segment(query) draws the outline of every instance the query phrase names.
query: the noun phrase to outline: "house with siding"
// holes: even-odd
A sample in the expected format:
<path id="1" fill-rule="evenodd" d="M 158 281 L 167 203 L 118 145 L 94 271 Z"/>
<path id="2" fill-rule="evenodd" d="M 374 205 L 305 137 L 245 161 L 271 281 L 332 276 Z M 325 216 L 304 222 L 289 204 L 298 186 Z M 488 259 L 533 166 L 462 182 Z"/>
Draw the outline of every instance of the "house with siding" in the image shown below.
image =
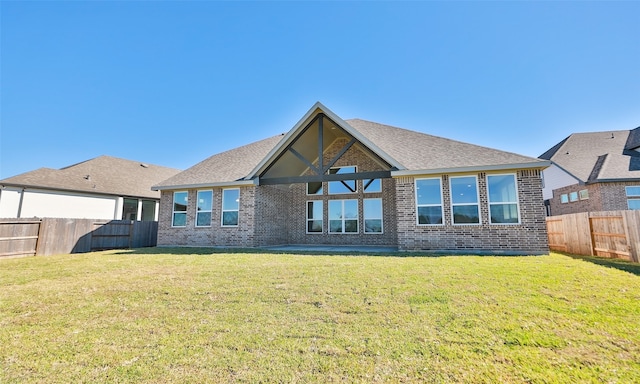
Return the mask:
<path id="1" fill-rule="evenodd" d="M 157 221 L 160 193 L 150 190 L 152 186 L 180 172 L 176 169 L 108 156 L 100 156 L 89 160 L 60 169 L 42 168 L 15 176 L 0 180 L 0 218 L 29 218 L 38 217 L 103 219 L 108 220 L 121 219 L 147 221 Z"/>
<path id="2" fill-rule="evenodd" d="M 168 246 L 264 247 L 286 245 L 366 245 L 389 246 L 405 250 L 539 254 L 548 252 L 544 207 L 542 202 L 541 171 L 549 165 L 548 161 L 474 145 L 359 119 L 344 120 L 320 103 L 316 103 L 288 132 L 215 155 L 152 187 L 161 192 L 158 244 Z"/>
<path id="3" fill-rule="evenodd" d="M 543 195 L 548 215 L 557 215 L 584 212 L 640 209 L 640 127 L 630 130 L 626 130 L 574 133 L 555 145 L 538 158 L 551 161 L 551 165 L 543 171 Z"/>

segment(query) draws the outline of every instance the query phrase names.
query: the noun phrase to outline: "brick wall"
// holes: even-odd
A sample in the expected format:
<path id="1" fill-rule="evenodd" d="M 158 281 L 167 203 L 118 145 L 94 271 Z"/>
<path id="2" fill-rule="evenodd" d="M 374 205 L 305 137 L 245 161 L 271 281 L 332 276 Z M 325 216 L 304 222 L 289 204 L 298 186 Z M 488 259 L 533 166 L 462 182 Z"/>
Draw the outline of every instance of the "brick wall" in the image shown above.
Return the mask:
<path id="1" fill-rule="evenodd" d="M 187 222 L 185 227 L 172 227 L 173 191 L 162 191 L 159 216 L 158 245 L 163 246 L 216 246 L 249 247 L 254 246 L 255 236 L 255 200 L 256 190 L 254 186 L 240 188 L 239 211 L 239 224 L 235 227 L 225 227 L 221 226 L 222 204 L 222 188 L 213 188 L 213 202 L 211 227 L 195 227 L 197 189 L 188 190 Z"/>
<path id="2" fill-rule="evenodd" d="M 486 178 L 486 173 L 477 173 L 478 182 L 481 224 L 477 225 L 452 225 L 449 175 L 441 175 L 443 192 L 444 224 L 431 226 L 417 226 L 415 202 L 414 177 L 401 177 L 396 179 L 396 191 L 398 230 L 398 247 L 403 250 L 437 250 L 509 252 L 540 254 L 548 252 L 545 217 L 542 195 L 540 172 L 535 170 L 519 170 L 517 174 L 518 193 L 520 214 L 520 224 L 489 224 Z"/>
<path id="3" fill-rule="evenodd" d="M 628 210 L 625 186 L 639 186 L 640 182 L 612 182 L 610 183 L 599 183 L 584 185 L 575 184 L 557 189 L 553 191 L 553 198 L 549 200 L 551 216 L 584 212 L 608 211 L 617 210 Z M 566 203 L 561 203 L 561 195 L 566 194 L 568 195 L 573 192 L 578 192 L 586 189 L 588 192 L 588 199 L 582 199 L 578 198 L 578 201 L 570 201 Z"/>

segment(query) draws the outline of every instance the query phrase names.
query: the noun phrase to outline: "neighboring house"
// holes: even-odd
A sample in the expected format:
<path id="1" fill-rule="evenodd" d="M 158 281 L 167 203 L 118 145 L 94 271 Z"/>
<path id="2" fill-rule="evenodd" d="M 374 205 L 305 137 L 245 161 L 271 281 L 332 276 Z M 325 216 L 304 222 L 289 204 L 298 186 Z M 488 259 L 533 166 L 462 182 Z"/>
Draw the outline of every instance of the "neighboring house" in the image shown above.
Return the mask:
<path id="1" fill-rule="evenodd" d="M 417 250 L 538 254 L 548 252 L 540 172 L 550 162 L 358 119 L 345 121 L 317 102 L 289 132 L 212 156 L 154 187 L 162 192 L 159 222 L 158 245 L 261 247 L 277 245 L 377 245 L 394 246 L 401 250 Z"/>
<path id="2" fill-rule="evenodd" d="M 180 170 L 106 156 L 102 156 L 60 169 L 42 168 L 12 177 L 0 180 L 0 218 L 27 218 L 38 217 L 112 219 L 122 219 L 152 221 L 157 220 L 160 192 L 150 190 L 151 186 L 177 174 Z"/>
<path id="3" fill-rule="evenodd" d="M 640 209 L 640 127 L 632 130 L 623 130 L 572 134 L 541 155 L 540 159 L 550 160 L 552 165 L 543 172 L 543 194 L 548 215 L 557 215 L 581 212 Z"/>

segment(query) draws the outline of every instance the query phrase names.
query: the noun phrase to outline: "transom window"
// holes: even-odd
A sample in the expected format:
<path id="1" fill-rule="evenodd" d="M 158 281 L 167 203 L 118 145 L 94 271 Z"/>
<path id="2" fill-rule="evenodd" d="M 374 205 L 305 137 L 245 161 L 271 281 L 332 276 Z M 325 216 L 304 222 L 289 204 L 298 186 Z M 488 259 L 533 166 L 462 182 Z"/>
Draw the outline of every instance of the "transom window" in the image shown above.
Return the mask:
<path id="1" fill-rule="evenodd" d="M 328 202 L 329 230 L 330 233 L 358 233 L 358 200 L 353 199 L 351 200 L 331 200 Z"/>
<path id="2" fill-rule="evenodd" d="M 174 192 L 173 201 L 172 226 L 177 227 L 182 227 L 186 226 L 187 215 L 188 191 L 181 191 L 179 192 Z"/>
<path id="3" fill-rule="evenodd" d="M 382 192 L 382 180 L 380 179 L 367 179 L 363 180 L 363 189 L 365 193 L 377 193 Z"/>
<path id="4" fill-rule="evenodd" d="M 452 207 L 453 224 L 480 224 L 479 202 L 476 176 L 459 176 L 457 177 L 450 177 L 450 188 Z"/>
<path id="5" fill-rule="evenodd" d="M 626 186 L 625 189 L 627 198 L 628 208 L 628 209 L 633 210 L 639 210 L 640 208 L 640 186 Z"/>
<path id="6" fill-rule="evenodd" d="M 417 212 L 417 225 L 434 225 L 443 224 L 443 214 L 441 180 L 440 178 L 431 178 L 427 179 L 417 179 L 415 182 L 416 200 Z"/>
<path id="7" fill-rule="evenodd" d="M 488 175 L 487 180 L 490 222 L 493 224 L 507 224 L 519 223 L 519 207 L 515 175 L 511 174 L 505 175 Z"/>
<path id="8" fill-rule="evenodd" d="M 334 194 L 355 193 L 357 190 L 357 185 L 356 180 L 343 180 L 339 181 L 328 181 L 328 194 Z M 329 169 L 329 174 L 347 174 L 356 173 L 356 166 L 346 166 L 344 167 L 337 167 Z"/>
<path id="9" fill-rule="evenodd" d="M 209 190 L 197 191 L 196 221 L 196 227 L 207 227 L 211 225 L 212 214 L 213 196 L 213 191 Z"/>
<path id="10" fill-rule="evenodd" d="M 307 184 L 307 195 L 322 195 L 323 193 L 323 183 L 321 182 L 310 182 L 308 183 Z"/>
<path id="11" fill-rule="evenodd" d="M 383 226 L 382 199 L 378 198 L 371 198 L 369 199 L 364 199 L 363 202 L 364 231 L 366 233 L 383 233 Z"/>
<path id="12" fill-rule="evenodd" d="M 222 226 L 238 226 L 239 204 L 240 190 L 236 188 L 237 189 L 224 189 L 222 192 Z"/>
<path id="13" fill-rule="evenodd" d="M 307 233 L 322 233 L 323 229 L 323 201 L 319 200 L 312 201 L 307 201 Z"/>

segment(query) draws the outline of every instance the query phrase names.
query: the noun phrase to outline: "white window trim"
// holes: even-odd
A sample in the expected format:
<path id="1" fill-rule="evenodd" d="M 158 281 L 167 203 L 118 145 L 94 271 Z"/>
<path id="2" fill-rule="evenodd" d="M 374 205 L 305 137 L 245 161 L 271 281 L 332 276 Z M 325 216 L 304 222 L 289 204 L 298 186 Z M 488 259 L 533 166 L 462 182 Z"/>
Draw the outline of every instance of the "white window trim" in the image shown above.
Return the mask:
<path id="1" fill-rule="evenodd" d="M 222 189 L 221 204 L 221 212 L 220 221 L 221 227 L 238 227 L 240 221 L 240 217 L 239 213 L 240 209 L 240 189 L 238 188 L 224 188 L 226 189 Z M 225 191 L 230 191 L 232 190 L 237 190 L 238 192 L 238 209 L 230 210 L 225 210 L 224 207 L 224 203 Z M 224 213 L 227 212 L 236 212 L 238 213 L 237 217 L 238 223 L 234 225 L 225 225 L 224 222 Z"/>
<path id="2" fill-rule="evenodd" d="M 518 181 L 517 174 L 513 173 L 505 173 L 503 174 L 492 174 L 486 175 L 486 181 L 487 195 L 489 222 L 492 225 L 517 225 L 521 224 L 521 212 L 519 202 Z M 492 203 L 490 199 L 489 182 L 489 177 L 494 176 L 509 176 L 510 174 L 513 178 L 515 185 L 515 202 L 498 202 Z M 516 204 L 517 207 L 518 219 L 517 223 L 493 223 L 491 216 L 491 205 L 503 205 L 506 204 Z"/>
<path id="3" fill-rule="evenodd" d="M 188 199 L 189 195 L 188 191 L 175 191 L 173 192 L 172 201 L 172 212 L 171 217 L 172 221 L 171 226 L 173 228 L 183 228 L 187 226 L 187 220 L 186 220 L 188 217 L 185 217 L 185 221 L 185 225 L 175 225 L 174 223 L 175 213 L 183 213 L 187 216 L 188 206 Z M 187 206 L 187 210 L 183 211 L 175 211 L 175 202 L 176 204 L 175 195 L 179 193 L 186 193 L 187 195 L 187 201 L 185 205 Z"/>
<path id="4" fill-rule="evenodd" d="M 324 232 L 324 201 L 322 200 L 307 200 L 305 204 L 306 208 L 306 223 L 305 228 L 306 234 L 315 235 L 322 235 Z M 320 202 L 320 203 L 322 207 L 322 213 L 320 219 L 309 219 L 309 202 Z M 316 221 L 319 220 L 322 222 L 322 231 L 318 232 L 310 232 L 308 231 L 309 225 L 308 225 L 310 221 Z"/>
<path id="5" fill-rule="evenodd" d="M 579 195 L 578 191 L 573 191 L 568 194 L 569 200 L 569 202 L 574 202 L 579 201 Z M 573 197 L 575 194 L 575 199 L 572 199 L 572 195 Z"/>
<path id="6" fill-rule="evenodd" d="M 211 223 L 213 220 L 213 199 L 214 193 L 213 195 L 213 190 L 198 190 L 196 196 L 196 203 L 195 207 L 196 211 L 195 218 L 195 227 L 201 228 L 206 227 L 211 227 Z M 211 192 L 211 206 L 210 210 L 205 210 L 199 211 L 198 209 L 199 197 L 201 192 Z M 210 213 L 211 217 L 211 220 L 210 220 L 208 225 L 198 225 L 198 215 L 201 213 Z"/>
<path id="7" fill-rule="evenodd" d="M 478 183 L 478 176 L 474 174 L 475 175 L 470 175 L 450 176 L 449 181 L 450 201 L 451 205 L 450 209 L 451 215 L 451 224 L 455 226 L 477 226 L 482 225 L 482 216 L 480 206 L 480 197 L 479 195 L 480 191 Z M 476 188 L 476 203 L 459 203 L 455 204 L 453 203 L 452 188 L 452 179 L 467 178 L 472 176 L 475 180 Z M 455 223 L 454 211 L 454 206 L 478 206 L 478 223 Z"/>
<path id="8" fill-rule="evenodd" d="M 360 234 L 360 222 L 359 218 L 360 214 L 360 206 L 359 199 L 333 199 L 328 201 L 327 206 L 327 215 L 328 213 L 327 222 L 327 233 L 333 235 L 356 235 Z M 348 232 L 344 231 L 345 227 L 345 220 L 344 216 L 341 220 L 342 222 L 342 232 L 332 232 L 331 229 L 330 204 L 333 201 L 339 201 L 343 204 L 341 210 L 344 214 L 344 205 L 346 201 L 356 201 L 358 214 L 355 220 L 356 220 L 357 230 L 354 232 Z M 348 220 L 353 220 L 352 218 Z"/>
<path id="9" fill-rule="evenodd" d="M 309 193 L 309 182 L 305 183 L 305 192 L 306 196 L 320 196 L 324 195 L 325 184 L 324 182 L 320 182 L 321 184 L 321 189 L 322 193 L 312 194 Z"/>
<path id="10" fill-rule="evenodd" d="M 569 195 L 567 194 L 561 194 L 560 196 L 560 200 L 561 204 L 565 204 L 569 203 Z M 563 201 L 563 196 L 566 196 L 566 201 Z"/>
<path id="11" fill-rule="evenodd" d="M 625 186 L 625 194 L 627 202 L 627 209 L 632 210 L 634 209 L 632 208 L 631 208 L 629 203 L 632 201 L 639 201 L 640 199 L 640 194 L 629 194 L 629 188 L 640 188 L 640 186 Z"/>
<path id="12" fill-rule="evenodd" d="M 445 226 L 444 207 L 444 200 L 442 184 L 442 177 L 435 177 L 433 178 L 418 178 L 414 180 L 414 195 L 415 201 L 416 225 L 418 226 Z M 440 204 L 418 204 L 418 193 L 417 182 L 420 180 L 439 180 L 440 198 Z M 435 207 L 440 205 L 440 209 L 442 218 L 442 223 L 438 224 L 423 224 L 419 223 L 418 207 Z"/>
<path id="13" fill-rule="evenodd" d="M 353 192 L 338 192 L 332 193 L 330 189 L 331 183 L 336 183 L 341 181 L 330 181 L 326 183 L 327 187 L 327 194 L 330 195 L 350 195 L 357 194 L 358 192 L 358 183 L 356 179 L 349 179 L 343 181 L 354 181 L 355 185 L 355 191 Z M 357 169 L 358 169 L 356 165 L 346 165 L 348 166 L 331 167 L 330 166 L 329 171 L 333 169 L 349 168 L 353 167 L 355 172 L 353 173 L 357 173 Z"/>
<path id="14" fill-rule="evenodd" d="M 579 191 L 579 200 L 588 200 L 589 198 L 589 193 L 588 189 L 583 189 Z M 586 192 L 586 197 L 584 196 L 585 194 Z"/>
<path id="15" fill-rule="evenodd" d="M 363 221 L 363 225 L 362 230 L 365 235 L 379 235 L 384 234 L 384 215 L 383 198 L 364 198 L 362 205 Z M 381 215 L 380 217 L 372 217 L 366 218 L 365 203 L 366 200 L 376 200 L 380 201 Z M 366 232 L 366 223 L 367 219 L 372 220 L 380 220 L 381 224 L 381 232 Z"/>

